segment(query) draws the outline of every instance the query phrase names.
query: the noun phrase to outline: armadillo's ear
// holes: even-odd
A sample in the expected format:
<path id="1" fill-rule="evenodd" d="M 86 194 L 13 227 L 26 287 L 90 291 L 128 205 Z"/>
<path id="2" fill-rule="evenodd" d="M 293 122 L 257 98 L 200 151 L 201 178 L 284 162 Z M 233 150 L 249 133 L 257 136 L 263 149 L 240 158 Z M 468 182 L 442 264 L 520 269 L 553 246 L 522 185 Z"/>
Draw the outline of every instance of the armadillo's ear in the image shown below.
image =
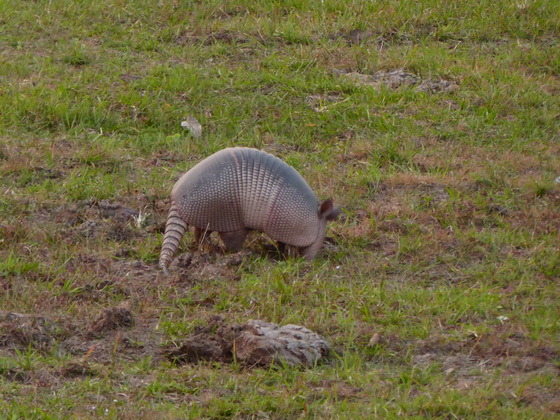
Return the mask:
<path id="1" fill-rule="evenodd" d="M 339 214 L 340 212 L 340 208 L 338 207 L 334 207 L 331 199 L 327 199 L 321 204 L 320 209 L 320 213 L 321 217 L 325 217 L 328 220 L 335 220 Z"/>

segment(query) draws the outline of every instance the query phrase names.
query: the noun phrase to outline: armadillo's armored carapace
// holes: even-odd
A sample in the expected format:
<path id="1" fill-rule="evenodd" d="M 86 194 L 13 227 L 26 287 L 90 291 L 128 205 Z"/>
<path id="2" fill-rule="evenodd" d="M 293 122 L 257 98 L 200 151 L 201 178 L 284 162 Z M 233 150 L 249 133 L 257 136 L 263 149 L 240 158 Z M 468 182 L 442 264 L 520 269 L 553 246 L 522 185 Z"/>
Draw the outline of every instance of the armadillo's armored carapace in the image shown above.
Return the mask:
<path id="1" fill-rule="evenodd" d="M 274 156 L 256 149 L 238 147 L 221 150 L 200 162 L 179 179 L 172 190 L 172 204 L 167 223 L 160 259 L 161 267 L 165 272 L 188 225 L 194 226 L 197 238 L 203 232 L 218 231 L 228 250 L 235 250 L 241 247 L 249 230 L 263 231 L 273 239 L 286 244 L 298 247 L 306 258 L 311 259 L 318 253 L 324 240 L 327 220 L 333 220 L 340 210 L 334 207 L 329 199 L 321 205 L 313 192 L 298 172 L 293 168 Z"/>

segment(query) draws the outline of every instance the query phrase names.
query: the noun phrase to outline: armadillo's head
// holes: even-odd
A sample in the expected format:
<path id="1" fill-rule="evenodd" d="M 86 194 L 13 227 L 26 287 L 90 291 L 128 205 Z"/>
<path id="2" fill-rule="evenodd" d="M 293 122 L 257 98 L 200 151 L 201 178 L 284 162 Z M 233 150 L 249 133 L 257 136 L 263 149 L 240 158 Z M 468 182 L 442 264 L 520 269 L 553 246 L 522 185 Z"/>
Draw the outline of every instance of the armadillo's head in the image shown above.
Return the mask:
<path id="1" fill-rule="evenodd" d="M 340 207 L 334 207 L 331 199 L 328 199 L 322 203 L 318 212 L 319 222 L 319 226 L 318 235 L 315 241 L 309 246 L 301 248 L 300 252 L 303 257 L 309 260 L 313 259 L 318 254 L 322 247 L 325 238 L 327 221 L 335 220 L 340 212 Z"/>

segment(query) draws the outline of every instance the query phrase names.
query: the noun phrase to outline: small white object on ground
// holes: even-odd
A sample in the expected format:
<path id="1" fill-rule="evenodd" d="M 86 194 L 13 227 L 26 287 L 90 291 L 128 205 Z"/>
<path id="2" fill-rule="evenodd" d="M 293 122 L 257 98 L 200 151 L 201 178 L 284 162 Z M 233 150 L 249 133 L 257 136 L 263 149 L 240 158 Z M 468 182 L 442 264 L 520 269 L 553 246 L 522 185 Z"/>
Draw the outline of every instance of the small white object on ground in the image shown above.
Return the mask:
<path id="1" fill-rule="evenodd" d="M 201 125 L 198 120 L 194 117 L 190 116 L 186 118 L 186 120 L 181 122 L 181 126 L 186 129 L 189 130 L 192 135 L 197 138 L 201 137 L 202 133 L 202 129 Z"/>
<path id="2" fill-rule="evenodd" d="M 371 347 L 374 347 L 380 343 L 381 339 L 381 334 L 377 333 L 374 333 L 370 339 L 368 344 L 370 348 Z"/>

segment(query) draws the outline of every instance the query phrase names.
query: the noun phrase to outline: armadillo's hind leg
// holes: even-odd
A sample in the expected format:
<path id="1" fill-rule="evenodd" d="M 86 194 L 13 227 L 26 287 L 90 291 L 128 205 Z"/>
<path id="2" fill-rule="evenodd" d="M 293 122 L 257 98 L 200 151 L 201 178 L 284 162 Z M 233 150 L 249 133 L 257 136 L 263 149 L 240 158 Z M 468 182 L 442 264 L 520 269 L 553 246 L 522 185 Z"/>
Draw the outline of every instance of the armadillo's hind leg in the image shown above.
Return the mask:
<path id="1" fill-rule="evenodd" d="M 279 241 L 277 243 L 277 247 L 278 251 L 280 254 L 284 254 L 286 251 L 287 247 L 286 243 Z"/>
<path id="2" fill-rule="evenodd" d="M 226 250 L 231 251 L 239 251 L 242 247 L 245 241 L 246 237 L 248 233 L 248 229 L 243 228 L 238 230 L 229 232 L 219 232 L 220 236 L 225 246 Z"/>
<path id="3" fill-rule="evenodd" d="M 299 248 L 296 247 L 285 243 L 278 240 L 277 244 L 277 248 L 279 253 L 281 257 L 297 257 Z"/>
<path id="4" fill-rule="evenodd" d="M 194 230 L 194 236 L 195 242 L 198 246 L 213 232 L 207 229 L 202 229 L 195 227 Z"/>
<path id="5" fill-rule="evenodd" d="M 174 202 L 172 202 L 166 225 L 165 232 L 160 255 L 159 266 L 165 274 L 168 274 L 168 267 L 172 260 L 178 248 L 180 242 L 188 226 L 184 220 L 180 216 Z"/>

